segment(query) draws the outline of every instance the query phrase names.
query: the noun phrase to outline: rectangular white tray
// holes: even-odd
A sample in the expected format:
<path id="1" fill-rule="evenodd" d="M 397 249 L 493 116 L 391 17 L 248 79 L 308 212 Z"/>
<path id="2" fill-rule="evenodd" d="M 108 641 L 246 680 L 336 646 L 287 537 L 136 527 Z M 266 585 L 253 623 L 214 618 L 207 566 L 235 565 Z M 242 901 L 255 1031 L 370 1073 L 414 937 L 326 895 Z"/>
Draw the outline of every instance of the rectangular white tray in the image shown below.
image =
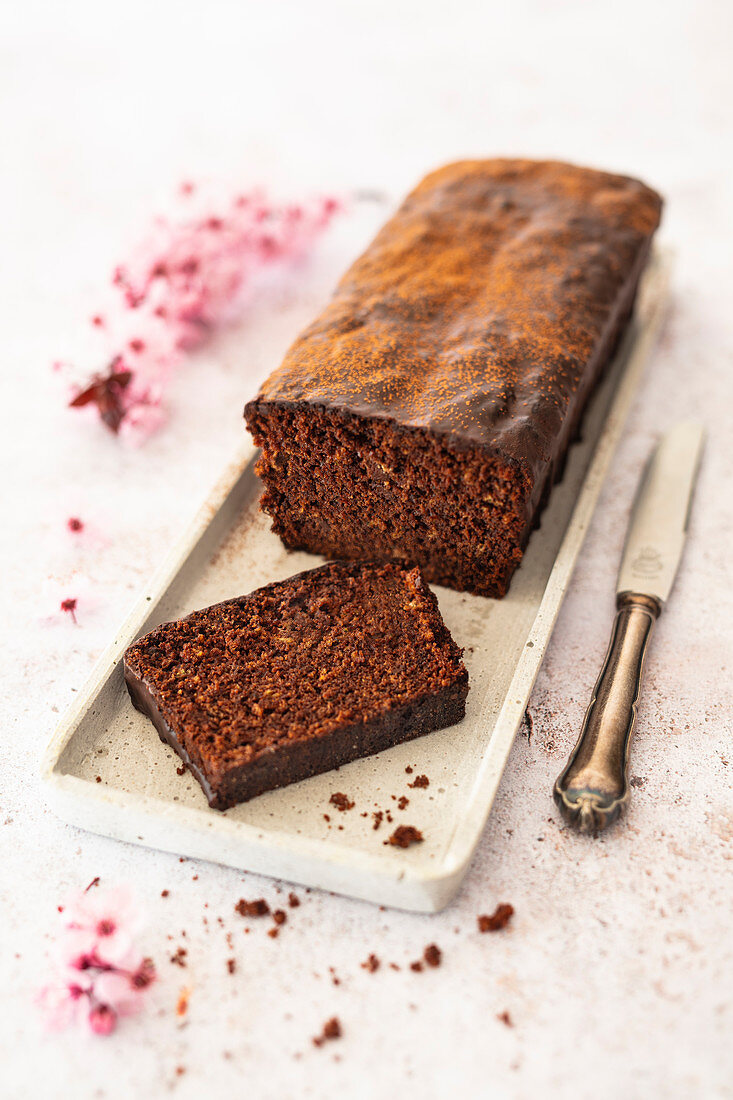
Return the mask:
<path id="1" fill-rule="evenodd" d="M 232 462 L 189 531 L 169 557 L 95 669 L 84 691 L 53 737 L 43 761 L 43 778 L 50 803 L 63 820 L 105 835 L 402 908 L 431 912 L 443 908 L 457 891 L 484 826 L 608 468 L 650 348 L 659 327 L 667 297 L 669 260 L 657 251 L 644 277 L 635 314 L 614 362 L 585 416 L 582 440 L 571 448 L 562 482 L 556 486 L 505 600 L 497 601 L 436 588 L 444 619 L 464 653 L 471 684 L 464 722 L 326 774 L 259 797 L 223 813 L 209 809 L 200 788 L 189 774 L 177 775 L 178 757 L 160 741 L 151 723 L 132 708 L 123 680 L 121 655 L 133 640 L 162 622 L 319 564 L 322 559 L 303 553 L 287 553 L 258 509 L 259 484 L 253 470 L 254 449 L 246 446 Z M 404 851 L 383 843 L 399 823 L 417 826 L 425 841 Z M 342 814 L 328 803 L 331 793 L 344 791 L 356 805 Z M 407 765 L 430 778 L 428 789 L 408 789 Z M 374 830 L 371 813 L 389 810 L 394 821 Z M 409 808 L 400 812 L 392 796 L 408 795 Z"/>

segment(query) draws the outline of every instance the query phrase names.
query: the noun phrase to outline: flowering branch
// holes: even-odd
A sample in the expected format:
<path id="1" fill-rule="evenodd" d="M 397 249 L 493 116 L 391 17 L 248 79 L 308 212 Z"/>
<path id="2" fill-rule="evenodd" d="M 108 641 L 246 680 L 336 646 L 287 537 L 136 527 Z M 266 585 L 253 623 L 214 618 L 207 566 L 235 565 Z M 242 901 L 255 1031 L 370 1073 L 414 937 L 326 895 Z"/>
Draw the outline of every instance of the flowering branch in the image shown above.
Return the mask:
<path id="1" fill-rule="evenodd" d="M 237 196 L 215 212 L 201 210 L 174 221 L 161 217 L 129 261 L 116 267 L 112 280 L 117 296 L 109 315 L 95 314 L 92 325 L 104 339 L 107 367 L 90 378 L 70 399 L 71 408 L 93 407 L 111 432 L 146 436 L 163 423 L 162 397 L 171 373 L 186 353 L 202 345 L 216 329 L 236 319 L 246 303 L 247 295 L 258 272 L 302 257 L 341 206 L 333 197 L 293 205 L 280 205 L 269 201 L 261 191 Z M 187 202 L 193 202 L 194 185 L 185 183 L 181 190 Z"/>
<path id="2" fill-rule="evenodd" d="M 133 939 L 141 924 L 140 915 L 133 905 L 129 894 L 123 890 L 91 890 L 96 881 L 62 908 L 65 917 L 54 979 L 40 991 L 38 999 L 52 1029 L 59 1030 L 69 1026 L 84 1024 L 96 1035 L 108 1035 L 115 1030 L 119 1019 L 140 1011 L 144 995 L 156 978 L 155 966 L 150 958 L 144 956 L 135 948 Z"/>

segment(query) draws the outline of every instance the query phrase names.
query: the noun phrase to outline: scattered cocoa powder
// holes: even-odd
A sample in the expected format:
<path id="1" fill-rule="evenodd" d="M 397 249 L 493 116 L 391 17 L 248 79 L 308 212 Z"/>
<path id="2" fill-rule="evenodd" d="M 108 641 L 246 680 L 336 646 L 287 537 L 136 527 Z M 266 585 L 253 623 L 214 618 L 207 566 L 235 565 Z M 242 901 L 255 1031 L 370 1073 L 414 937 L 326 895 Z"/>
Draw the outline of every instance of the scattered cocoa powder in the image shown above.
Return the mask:
<path id="1" fill-rule="evenodd" d="M 235 973 L 236 967 L 236 960 L 233 958 L 229 958 L 227 961 L 227 968 L 230 975 Z"/>
<path id="2" fill-rule="evenodd" d="M 290 908 L 295 908 L 300 906 L 300 900 L 294 892 L 290 892 L 288 896 L 288 903 Z"/>
<path id="3" fill-rule="evenodd" d="M 287 915 L 284 910 L 278 909 L 273 912 L 272 916 L 274 921 L 276 925 L 281 925 L 285 923 L 287 919 Z"/>
<path id="4" fill-rule="evenodd" d="M 415 972 L 422 972 L 423 968 L 423 962 L 418 960 L 410 963 L 410 969 Z"/>
<path id="5" fill-rule="evenodd" d="M 497 1019 L 508 1027 L 513 1027 L 514 1025 L 513 1021 L 508 1011 L 504 1011 L 496 1015 Z"/>
<path id="6" fill-rule="evenodd" d="M 366 961 L 361 964 L 361 967 L 371 973 L 376 972 L 380 966 L 380 960 L 375 954 L 371 953 L 366 960 Z"/>
<path id="7" fill-rule="evenodd" d="M 397 827 L 385 843 L 394 846 L 402 848 L 407 848 L 413 844 L 422 842 L 424 838 L 420 830 L 410 825 L 402 825 Z"/>
<path id="8" fill-rule="evenodd" d="M 408 787 L 414 789 L 423 789 L 429 787 L 429 779 L 426 775 L 422 774 L 417 776 L 412 783 L 408 783 Z"/>
<path id="9" fill-rule="evenodd" d="M 258 917 L 267 915 L 270 911 L 269 905 L 263 898 L 251 901 L 247 901 L 241 898 L 235 906 L 235 910 L 241 917 Z"/>
<path id="10" fill-rule="evenodd" d="M 384 815 L 382 811 L 376 811 L 372 813 L 373 823 L 373 828 L 375 831 L 378 830 L 382 822 Z"/>
<path id="11" fill-rule="evenodd" d="M 274 939 L 278 937 L 279 933 L 279 927 L 275 926 L 269 929 L 267 933 L 269 937 Z"/>
<path id="12" fill-rule="evenodd" d="M 479 931 L 483 933 L 498 931 L 506 927 L 514 913 L 514 909 L 511 904 L 503 903 L 498 905 L 496 909 L 492 915 L 482 915 L 478 916 L 477 920 Z"/>
<path id="13" fill-rule="evenodd" d="M 409 803 L 409 799 L 404 795 L 399 798 L 398 803 L 398 810 L 404 810 Z"/>
<path id="14" fill-rule="evenodd" d="M 313 1044 L 317 1047 L 321 1047 L 326 1041 L 338 1039 L 342 1036 L 342 1031 L 339 1019 L 334 1016 L 324 1024 L 321 1035 L 313 1038 Z"/>
<path id="15" fill-rule="evenodd" d="M 161 891 L 161 897 L 166 898 L 169 896 L 169 889 L 165 889 Z"/>

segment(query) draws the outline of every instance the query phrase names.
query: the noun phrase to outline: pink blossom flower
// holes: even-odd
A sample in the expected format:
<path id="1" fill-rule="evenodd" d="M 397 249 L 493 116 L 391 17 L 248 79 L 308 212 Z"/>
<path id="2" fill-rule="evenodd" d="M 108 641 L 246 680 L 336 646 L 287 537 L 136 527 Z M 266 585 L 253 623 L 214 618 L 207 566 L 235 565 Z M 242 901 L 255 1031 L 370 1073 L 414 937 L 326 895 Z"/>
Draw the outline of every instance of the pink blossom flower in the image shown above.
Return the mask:
<path id="1" fill-rule="evenodd" d="M 67 980 L 59 978 L 43 987 L 37 997 L 37 1003 L 45 1015 L 50 1030 L 59 1031 L 79 1023 L 88 1011 L 90 983 L 86 978 L 78 976 Z"/>
<path id="2" fill-rule="evenodd" d="M 141 916 L 128 890 L 92 890 L 99 880 L 95 879 L 86 890 L 58 908 L 63 915 L 64 927 L 55 960 L 56 975 L 40 992 L 38 999 L 51 1027 L 57 1029 L 86 1021 L 93 1034 L 108 1035 L 114 1030 L 119 1020 L 140 1010 L 146 992 L 156 977 L 154 963 L 136 948 L 134 938 L 141 926 Z"/>
<path id="3" fill-rule="evenodd" d="M 91 954 L 104 963 L 125 966 L 130 964 L 134 936 L 139 932 L 142 922 L 141 916 L 128 890 L 120 888 L 114 890 L 89 890 L 67 903 L 65 913 L 68 932 L 67 940 L 70 949 L 80 955 Z"/>
<path id="4" fill-rule="evenodd" d="M 186 204 L 185 214 L 177 219 L 159 218 L 128 260 L 115 268 L 112 281 L 118 296 L 112 308 L 93 315 L 91 325 L 100 344 L 100 358 L 106 365 L 71 395 L 71 407 L 95 409 L 109 430 L 128 439 L 142 439 L 159 428 L 166 418 L 160 407 L 172 374 L 184 355 L 204 343 L 214 331 L 239 319 L 262 273 L 299 262 L 342 205 L 334 198 L 316 199 L 296 205 L 274 203 L 261 190 L 238 195 L 226 202 L 212 205 L 194 195 L 192 183 L 180 188 Z"/>

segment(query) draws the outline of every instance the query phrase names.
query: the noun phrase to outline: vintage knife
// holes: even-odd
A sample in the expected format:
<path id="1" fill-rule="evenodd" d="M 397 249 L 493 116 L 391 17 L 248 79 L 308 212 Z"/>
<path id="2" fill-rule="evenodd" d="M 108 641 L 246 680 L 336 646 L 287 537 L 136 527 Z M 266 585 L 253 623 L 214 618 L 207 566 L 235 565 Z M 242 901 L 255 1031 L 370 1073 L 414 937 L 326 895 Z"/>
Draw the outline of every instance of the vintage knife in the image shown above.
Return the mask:
<path id="1" fill-rule="evenodd" d="M 617 584 L 616 613 L 609 648 L 586 713 L 580 736 L 566 767 L 555 783 L 554 798 L 564 817 L 583 833 L 598 833 L 618 817 L 628 799 L 627 762 L 641 684 L 644 656 L 654 623 L 669 596 L 682 553 L 687 530 L 692 495 L 701 456 L 704 432 L 700 424 L 685 422 L 670 430 L 655 449 L 641 479 L 631 516 Z"/>

